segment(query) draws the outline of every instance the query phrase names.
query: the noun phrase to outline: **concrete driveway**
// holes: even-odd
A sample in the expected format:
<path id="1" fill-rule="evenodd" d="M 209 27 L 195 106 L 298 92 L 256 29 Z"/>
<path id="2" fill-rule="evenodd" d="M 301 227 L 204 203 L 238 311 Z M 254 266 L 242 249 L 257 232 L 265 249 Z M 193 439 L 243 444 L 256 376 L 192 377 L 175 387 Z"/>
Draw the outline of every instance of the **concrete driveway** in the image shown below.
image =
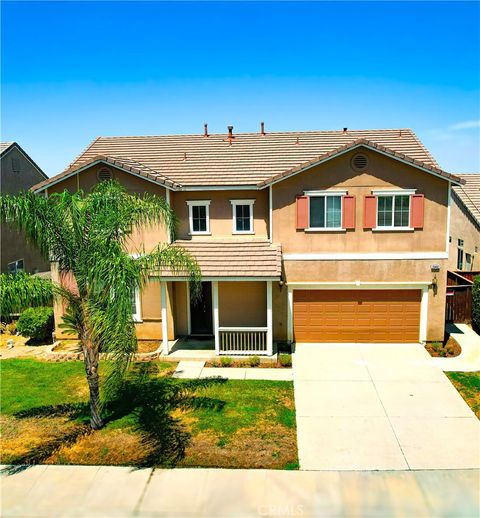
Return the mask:
<path id="1" fill-rule="evenodd" d="M 480 468 L 480 423 L 448 379 L 420 344 L 297 344 L 293 362 L 299 457 L 301 470 L 394 470 L 417 469 L 459 469 Z"/>

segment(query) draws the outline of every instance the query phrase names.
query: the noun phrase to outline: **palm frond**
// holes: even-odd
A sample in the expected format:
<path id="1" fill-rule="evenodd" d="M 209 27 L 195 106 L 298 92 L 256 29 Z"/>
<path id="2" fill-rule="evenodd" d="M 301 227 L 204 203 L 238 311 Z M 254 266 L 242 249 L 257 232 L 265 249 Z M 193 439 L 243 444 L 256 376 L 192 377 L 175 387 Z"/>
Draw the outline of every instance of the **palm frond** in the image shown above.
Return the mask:
<path id="1" fill-rule="evenodd" d="M 50 279 L 49 279 L 21 272 L 14 274 L 0 274 L 0 314 L 5 317 L 14 313 L 18 313 L 31 306 L 46 306 L 51 304 L 53 296 L 54 286 Z"/>
<path id="2" fill-rule="evenodd" d="M 146 254 L 139 254 L 138 261 L 142 274 L 142 281 L 144 284 L 150 275 L 154 275 L 163 276 L 167 280 L 173 277 L 187 277 L 191 283 L 192 297 L 197 299 L 201 290 L 201 270 L 195 258 L 187 251 L 180 247 L 173 245 L 159 244 L 150 252 Z"/>

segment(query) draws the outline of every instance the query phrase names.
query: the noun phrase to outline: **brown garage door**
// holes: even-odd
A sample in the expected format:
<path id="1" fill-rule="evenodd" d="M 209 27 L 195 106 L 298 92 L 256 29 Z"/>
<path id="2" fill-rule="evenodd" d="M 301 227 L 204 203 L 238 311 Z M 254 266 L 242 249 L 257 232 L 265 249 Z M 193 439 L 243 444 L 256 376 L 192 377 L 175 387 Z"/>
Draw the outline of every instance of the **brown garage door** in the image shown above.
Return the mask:
<path id="1" fill-rule="evenodd" d="M 293 290 L 293 307 L 294 339 L 298 342 L 388 342 L 392 343 L 409 342 L 418 342 L 420 321 L 420 290 Z"/>

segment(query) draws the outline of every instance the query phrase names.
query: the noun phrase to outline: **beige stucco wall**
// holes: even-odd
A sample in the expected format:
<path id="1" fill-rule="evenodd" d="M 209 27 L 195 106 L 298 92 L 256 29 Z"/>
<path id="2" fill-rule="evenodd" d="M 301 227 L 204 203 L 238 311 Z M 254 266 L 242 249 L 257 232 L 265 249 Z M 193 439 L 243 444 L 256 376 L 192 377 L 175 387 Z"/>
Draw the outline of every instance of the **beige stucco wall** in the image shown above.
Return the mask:
<path id="1" fill-rule="evenodd" d="M 458 238 L 464 241 L 463 249 L 464 253 L 464 265 L 463 270 L 466 270 L 465 254 L 468 253 L 472 255 L 472 270 L 480 270 L 480 264 L 479 255 L 480 249 L 480 228 L 471 215 L 461 202 L 455 193 L 452 191 L 451 214 L 451 222 L 450 233 L 451 241 L 449 245 L 449 251 L 448 270 L 457 270 L 457 262 Z"/>
<path id="2" fill-rule="evenodd" d="M 218 286 L 219 300 L 219 322 L 220 326 L 235 327 L 262 327 L 266 326 L 266 282 L 219 282 Z"/>
<path id="3" fill-rule="evenodd" d="M 348 153 L 274 185 L 272 194 L 273 202 L 273 241 L 281 243 L 283 253 L 294 253 L 331 252 L 340 253 L 355 252 L 446 251 L 446 236 L 448 197 L 448 182 L 374 152 L 361 150 L 369 157 L 369 172 L 357 173 L 351 169 L 350 163 L 353 153 Z M 364 205 L 364 195 L 370 195 L 372 190 L 390 188 L 414 189 L 425 195 L 425 212 L 424 229 L 408 232 L 378 232 L 363 229 Z M 356 196 L 356 229 L 345 232 L 306 232 L 296 229 L 296 213 L 295 196 L 307 190 L 329 190 L 345 190 L 351 195 Z"/>
<path id="4" fill-rule="evenodd" d="M 198 200 L 210 200 L 209 213 L 211 238 L 266 238 L 268 234 L 269 203 L 268 196 L 268 188 L 261 191 L 217 191 L 195 192 L 172 192 L 171 197 L 172 207 L 179 220 L 177 239 L 191 239 L 189 224 L 189 214 L 187 201 Z M 254 199 L 253 213 L 254 219 L 254 235 L 233 235 L 233 210 L 230 200 Z M 193 236 L 194 239 L 209 239 L 209 236 Z"/>
<path id="5" fill-rule="evenodd" d="M 162 225 L 154 225 L 134 230 L 130 238 L 128 249 L 132 253 L 144 250 L 149 253 L 158 244 L 167 242 L 167 233 L 165 229 Z M 106 165 L 103 164 L 97 164 L 48 188 L 48 194 L 65 191 L 76 192 L 79 188 L 88 193 L 98 182 L 97 172 Z M 114 179 L 121 183 L 129 193 L 141 195 L 146 192 L 165 198 L 165 189 L 161 186 L 124 172 L 112 166 L 109 166 L 114 175 Z"/>
<path id="6" fill-rule="evenodd" d="M 187 282 L 173 282 L 174 300 L 174 311 L 175 327 L 177 336 L 184 336 L 188 335 L 188 316 L 187 287 Z"/>

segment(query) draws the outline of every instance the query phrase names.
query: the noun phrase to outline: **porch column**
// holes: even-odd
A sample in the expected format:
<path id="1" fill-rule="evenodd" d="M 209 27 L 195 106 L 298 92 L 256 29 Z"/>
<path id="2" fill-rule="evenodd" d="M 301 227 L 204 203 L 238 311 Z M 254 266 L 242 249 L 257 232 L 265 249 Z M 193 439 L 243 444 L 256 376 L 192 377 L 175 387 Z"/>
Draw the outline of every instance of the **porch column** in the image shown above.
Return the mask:
<path id="1" fill-rule="evenodd" d="M 267 281 L 267 355 L 271 356 L 273 353 L 273 330 L 272 307 L 272 281 Z"/>
<path id="2" fill-rule="evenodd" d="M 213 313 L 214 337 L 215 347 L 215 351 L 216 355 L 220 355 L 220 348 L 219 325 L 219 309 L 218 286 L 218 281 L 212 281 L 212 291 Z"/>
<path id="3" fill-rule="evenodd" d="M 162 336 L 163 354 L 168 356 L 169 352 L 168 330 L 167 311 L 167 289 L 166 282 L 161 281 L 160 285 L 161 291 L 161 304 L 162 326 Z"/>

